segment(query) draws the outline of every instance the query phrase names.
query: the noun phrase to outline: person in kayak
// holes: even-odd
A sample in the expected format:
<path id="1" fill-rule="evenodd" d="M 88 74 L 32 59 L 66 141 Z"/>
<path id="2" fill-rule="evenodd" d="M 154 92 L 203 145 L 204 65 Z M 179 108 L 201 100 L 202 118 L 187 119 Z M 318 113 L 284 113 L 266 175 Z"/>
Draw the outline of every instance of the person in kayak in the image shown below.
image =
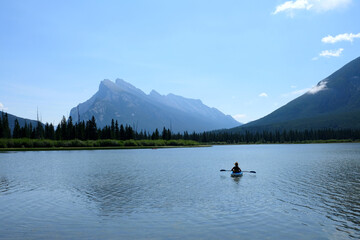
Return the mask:
<path id="1" fill-rule="evenodd" d="M 238 162 L 235 162 L 235 166 L 230 170 L 234 173 L 240 173 L 242 171 L 240 167 L 238 166 Z"/>

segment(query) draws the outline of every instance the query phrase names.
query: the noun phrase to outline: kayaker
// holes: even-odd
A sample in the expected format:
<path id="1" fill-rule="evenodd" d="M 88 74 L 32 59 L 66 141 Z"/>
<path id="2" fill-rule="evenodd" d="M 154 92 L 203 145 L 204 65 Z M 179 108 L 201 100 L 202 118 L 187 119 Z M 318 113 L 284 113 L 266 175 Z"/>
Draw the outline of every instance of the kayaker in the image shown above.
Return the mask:
<path id="1" fill-rule="evenodd" d="M 235 162 L 235 166 L 230 170 L 234 173 L 240 173 L 242 171 L 240 167 L 238 166 L 238 162 Z"/>

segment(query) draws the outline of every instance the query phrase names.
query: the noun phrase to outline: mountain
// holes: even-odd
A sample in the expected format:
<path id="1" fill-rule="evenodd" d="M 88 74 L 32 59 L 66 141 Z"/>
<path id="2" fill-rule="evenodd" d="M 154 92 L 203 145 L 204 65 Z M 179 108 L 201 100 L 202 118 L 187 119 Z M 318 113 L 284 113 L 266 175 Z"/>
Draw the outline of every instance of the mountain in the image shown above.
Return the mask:
<path id="1" fill-rule="evenodd" d="M 154 90 L 148 95 L 139 89 L 121 79 L 116 79 L 115 83 L 106 79 L 101 82 L 98 91 L 88 100 L 71 109 L 70 114 L 74 122 L 77 122 L 80 115 L 80 120 L 88 120 L 94 115 L 99 128 L 111 124 L 111 119 L 118 120 L 119 124 L 128 125 L 133 127 L 137 130 L 154 131 L 157 127 L 160 131 L 163 127 L 171 129 L 174 132 L 193 131 L 198 132 L 235 127 L 241 124 L 228 115 L 225 115 L 215 108 L 211 108 L 205 105 L 199 100 L 186 98 L 172 94 L 164 95 L 159 94 Z"/>
<path id="2" fill-rule="evenodd" d="M 35 127 L 37 126 L 37 122 L 36 120 L 32 120 L 19 117 L 8 113 L 8 117 L 9 127 L 11 129 L 11 133 L 13 131 L 15 124 L 15 119 L 17 119 L 21 128 L 22 127 L 25 125 L 26 122 L 27 124 L 31 123 L 33 127 Z M 2 115 L 0 112 L 0 119 L 2 119 Z M 4 113 L 5 115 L 5 112 Z"/>
<path id="3" fill-rule="evenodd" d="M 340 129 L 348 128 L 351 129 L 360 129 L 360 57 L 345 65 L 340 69 L 321 81 L 314 87 L 306 93 L 266 116 L 260 119 L 230 130 L 230 131 L 235 132 L 246 129 L 251 131 L 295 129 L 299 130 L 312 129 L 325 129 L 323 128 Z"/>

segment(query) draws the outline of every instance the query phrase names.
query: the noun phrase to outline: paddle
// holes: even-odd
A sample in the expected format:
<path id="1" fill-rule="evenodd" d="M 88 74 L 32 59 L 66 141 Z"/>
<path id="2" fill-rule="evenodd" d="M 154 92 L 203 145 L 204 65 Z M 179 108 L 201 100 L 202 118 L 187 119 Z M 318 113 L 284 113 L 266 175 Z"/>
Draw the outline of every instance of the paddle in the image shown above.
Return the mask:
<path id="1" fill-rule="evenodd" d="M 241 171 L 243 172 L 256 173 L 256 171 Z M 232 170 L 228 170 L 222 169 L 219 171 L 230 171 Z"/>

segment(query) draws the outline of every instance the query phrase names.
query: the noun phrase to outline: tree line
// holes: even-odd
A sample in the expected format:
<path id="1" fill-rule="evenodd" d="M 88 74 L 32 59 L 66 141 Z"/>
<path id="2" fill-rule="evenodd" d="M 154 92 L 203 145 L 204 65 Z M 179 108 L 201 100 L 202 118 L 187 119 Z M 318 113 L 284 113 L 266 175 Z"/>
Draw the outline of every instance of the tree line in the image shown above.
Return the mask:
<path id="1" fill-rule="evenodd" d="M 159 140 L 158 139 L 168 140 L 172 139 L 172 134 L 170 130 L 163 128 L 161 134 L 158 129 L 151 133 L 145 131 L 135 132 L 130 125 L 119 124 L 117 120 L 116 121 L 112 120 L 110 125 L 98 129 L 94 115 L 90 120 L 73 123 L 71 115 L 67 120 L 64 116 L 56 128 L 50 123 L 42 124 L 39 120 L 35 126 L 30 122 L 30 123 L 25 122 L 24 126 L 20 126 L 19 121 L 15 118 L 14 127 L 12 133 L 9 125 L 8 114 L 3 112 L 0 121 L 0 138 L 12 138 L 16 139 L 20 138 L 39 139 L 62 140 L 72 140 L 74 139 L 85 140 L 114 139 L 118 140 L 143 139 Z"/>
<path id="2" fill-rule="evenodd" d="M 206 143 L 222 143 L 233 144 L 244 143 L 248 144 L 257 143 L 291 143 L 311 141 L 330 140 L 349 140 L 354 141 L 360 139 L 360 129 L 330 129 L 304 130 L 302 131 L 294 130 L 251 132 L 246 130 L 237 133 L 225 132 L 208 132 L 198 133 L 194 132 L 190 133 L 186 131 L 182 133 L 174 133 L 169 129 L 163 128 L 161 132 L 157 129 L 152 132 L 143 131 L 137 132 L 129 125 L 119 124 L 117 120 L 112 120 L 110 125 L 98 129 L 94 115 L 90 120 L 73 123 L 71 116 L 67 119 L 64 116 L 56 128 L 50 123 L 43 125 L 39 120 L 35 126 L 25 122 L 24 126 L 21 126 L 16 118 L 12 133 L 10 128 L 7 113 L 2 113 L 0 120 L 0 138 L 20 138 L 39 139 L 62 140 L 71 140 L 75 139 L 82 140 L 96 140 L 105 139 L 128 140 L 132 139 L 137 140 L 156 140 L 160 139 L 167 140 L 191 140 Z"/>

